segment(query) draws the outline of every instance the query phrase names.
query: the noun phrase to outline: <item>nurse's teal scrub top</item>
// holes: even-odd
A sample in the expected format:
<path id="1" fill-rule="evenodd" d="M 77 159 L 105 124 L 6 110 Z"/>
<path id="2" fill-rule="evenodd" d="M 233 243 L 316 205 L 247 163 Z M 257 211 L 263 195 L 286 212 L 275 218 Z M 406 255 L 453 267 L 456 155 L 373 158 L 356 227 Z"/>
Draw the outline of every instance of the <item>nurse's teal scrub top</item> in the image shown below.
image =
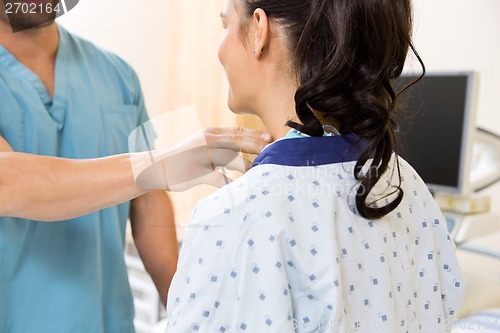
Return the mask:
<path id="1" fill-rule="evenodd" d="M 120 333 L 133 332 L 133 303 L 123 256 L 125 228 L 129 212 L 129 202 L 68 221 L 45 223 L 6 217 L 0 218 L 0 333 L 97 333 L 101 332 Z M 13 57 L 6 49 L 0 46 L 0 133 L 17 152 L 79 159 L 99 157 L 128 152 L 128 135 L 139 125 L 148 120 L 138 78 L 130 67 L 116 56 L 106 52 L 58 27 L 60 40 L 56 61 L 56 76 L 55 95 L 52 99 L 37 76 Z"/>

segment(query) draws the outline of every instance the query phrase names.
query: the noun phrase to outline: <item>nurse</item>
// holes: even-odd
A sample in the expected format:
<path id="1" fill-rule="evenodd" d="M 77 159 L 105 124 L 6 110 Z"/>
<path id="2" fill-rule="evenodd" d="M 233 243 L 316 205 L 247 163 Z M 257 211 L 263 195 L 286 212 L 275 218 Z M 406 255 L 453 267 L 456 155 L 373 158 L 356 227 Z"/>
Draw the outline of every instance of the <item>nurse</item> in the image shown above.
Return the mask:
<path id="1" fill-rule="evenodd" d="M 54 24 L 55 12 L 23 12 L 23 7 L 7 15 L 4 5 L 15 1 L 0 1 L 0 151 L 0 216 L 0 257 L 0 332 L 79 333 L 122 333 L 133 332 L 134 307 L 123 254 L 126 222 L 130 219 L 135 243 L 146 268 L 156 285 L 162 301 L 166 301 L 168 287 L 176 267 L 177 245 L 172 208 L 164 189 L 171 189 L 165 184 L 143 188 L 136 185 L 131 164 L 151 154 L 128 154 L 128 135 L 148 119 L 138 79 L 132 68 L 117 56 L 102 50 Z M 214 175 L 208 168 L 230 162 L 194 156 L 180 160 L 168 154 L 169 160 L 176 159 L 165 171 L 170 179 L 194 169 L 193 175 Z M 209 130 L 199 136 L 199 145 L 228 141 L 231 131 Z M 57 0 L 42 0 L 36 10 L 55 7 Z M 64 220 L 57 223 L 39 223 L 38 220 Z M 246 135 L 246 131 L 239 131 L 235 139 Z M 164 190 L 147 191 L 152 188 L 160 188 Z"/>
<path id="2" fill-rule="evenodd" d="M 197 204 L 181 250 L 178 267 L 169 291 L 167 304 L 168 332 L 354 332 L 358 333 L 417 332 L 450 332 L 464 296 L 465 284 L 443 216 L 422 180 L 410 165 L 396 154 L 395 107 L 399 101 L 390 81 L 400 76 L 409 50 L 415 51 L 412 44 L 412 12 L 410 0 L 280 0 L 228 0 L 221 16 L 225 33 L 219 49 L 219 58 L 225 69 L 230 87 L 228 105 L 233 112 L 256 114 L 276 141 L 265 148 L 245 175 Z"/>

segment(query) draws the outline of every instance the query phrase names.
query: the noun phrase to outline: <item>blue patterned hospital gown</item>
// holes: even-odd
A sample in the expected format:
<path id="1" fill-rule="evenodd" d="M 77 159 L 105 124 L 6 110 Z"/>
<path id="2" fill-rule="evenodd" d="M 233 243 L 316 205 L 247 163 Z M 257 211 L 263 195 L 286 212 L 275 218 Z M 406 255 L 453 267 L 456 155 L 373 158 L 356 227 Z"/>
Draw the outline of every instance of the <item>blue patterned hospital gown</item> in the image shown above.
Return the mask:
<path id="1" fill-rule="evenodd" d="M 364 144 L 350 135 L 280 140 L 267 147 L 258 157 L 253 167 L 242 177 L 197 204 L 181 251 L 178 269 L 170 288 L 167 311 L 168 319 L 167 332 L 201 332 L 212 333 L 245 332 L 259 333 L 270 332 L 361 332 L 365 333 L 418 332 L 440 333 L 450 331 L 464 295 L 465 285 L 455 254 L 455 246 L 449 236 L 443 216 L 423 182 L 410 165 L 400 159 L 404 199 L 397 209 L 380 220 L 369 221 L 357 215 L 353 197 L 357 187 L 352 170 Z M 375 192 L 382 193 L 387 189 L 390 177 L 386 178 Z M 391 182 L 397 184 L 397 172 Z"/>

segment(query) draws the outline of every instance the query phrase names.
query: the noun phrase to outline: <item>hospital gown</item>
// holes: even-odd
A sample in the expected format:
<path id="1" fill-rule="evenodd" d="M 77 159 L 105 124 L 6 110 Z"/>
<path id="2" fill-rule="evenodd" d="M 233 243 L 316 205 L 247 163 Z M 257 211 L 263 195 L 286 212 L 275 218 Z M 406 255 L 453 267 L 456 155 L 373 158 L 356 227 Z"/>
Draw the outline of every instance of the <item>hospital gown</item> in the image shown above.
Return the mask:
<path id="1" fill-rule="evenodd" d="M 167 332 L 253 332 L 363 332 L 370 333 L 385 332 L 446 332 L 450 330 L 464 295 L 464 280 L 455 255 L 455 246 L 448 234 L 444 218 L 422 180 L 405 160 L 399 159 L 401 170 L 401 186 L 404 191 L 403 202 L 392 212 L 379 220 L 366 220 L 357 213 L 354 201 L 357 186 L 353 174 L 355 162 L 365 144 L 352 135 L 279 140 L 268 147 L 258 157 L 252 168 L 242 177 L 197 204 L 181 250 L 178 269 L 169 291 L 167 314 Z M 391 169 L 375 190 L 381 194 L 389 184 L 398 184 L 397 173 L 390 179 Z"/>

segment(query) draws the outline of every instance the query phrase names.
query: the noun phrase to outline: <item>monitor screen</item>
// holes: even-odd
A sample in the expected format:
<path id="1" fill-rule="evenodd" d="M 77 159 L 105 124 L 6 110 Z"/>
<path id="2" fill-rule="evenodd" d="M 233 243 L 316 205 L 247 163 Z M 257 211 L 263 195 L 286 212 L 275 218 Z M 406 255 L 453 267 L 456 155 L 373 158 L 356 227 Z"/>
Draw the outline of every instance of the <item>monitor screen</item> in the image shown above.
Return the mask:
<path id="1" fill-rule="evenodd" d="M 474 75 L 470 72 L 462 73 L 428 73 L 425 77 L 399 96 L 398 112 L 401 116 L 398 120 L 399 129 L 398 134 L 399 154 L 409 162 L 422 178 L 431 191 L 465 194 L 466 190 L 469 158 L 471 151 L 472 134 L 475 127 L 473 123 L 473 116 Z M 404 76 L 396 81 L 394 86 L 397 93 L 417 78 L 414 76 Z"/>

